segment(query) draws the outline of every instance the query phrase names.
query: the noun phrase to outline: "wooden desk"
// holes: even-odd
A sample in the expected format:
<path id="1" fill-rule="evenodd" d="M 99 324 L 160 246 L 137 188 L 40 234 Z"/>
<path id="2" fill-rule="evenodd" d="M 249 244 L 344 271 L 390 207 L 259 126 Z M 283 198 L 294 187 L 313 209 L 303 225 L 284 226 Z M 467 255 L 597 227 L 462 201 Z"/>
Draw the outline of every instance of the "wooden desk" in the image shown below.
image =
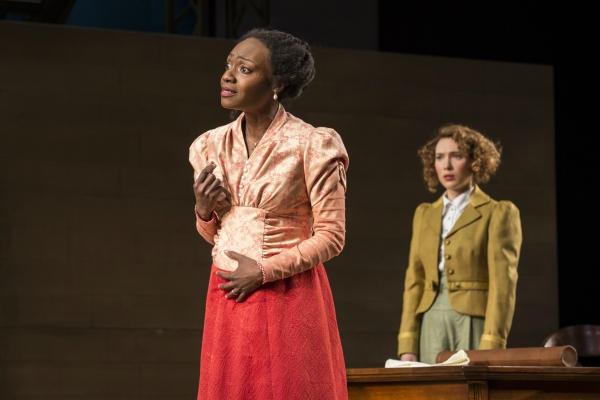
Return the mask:
<path id="1" fill-rule="evenodd" d="M 428 399 L 445 400 L 463 399 L 476 400 L 534 400 L 574 399 L 583 400 L 600 399 L 600 368 L 566 367 L 504 367 L 464 366 L 455 367 L 400 368 L 392 369 L 377 368 L 361 369 L 347 369 L 349 400 Z"/>

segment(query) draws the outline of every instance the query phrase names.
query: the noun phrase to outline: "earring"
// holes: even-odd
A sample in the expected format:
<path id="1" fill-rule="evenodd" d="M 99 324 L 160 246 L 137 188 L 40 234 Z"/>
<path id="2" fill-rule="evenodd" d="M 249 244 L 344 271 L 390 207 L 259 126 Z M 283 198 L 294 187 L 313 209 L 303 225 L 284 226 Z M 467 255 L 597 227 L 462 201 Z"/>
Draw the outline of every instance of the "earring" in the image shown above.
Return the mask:
<path id="1" fill-rule="evenodd" d="M 274 92 L 273 99 L 275 101 L 277 101 L 278 100 L 278 96 L 276 92 Z"/>

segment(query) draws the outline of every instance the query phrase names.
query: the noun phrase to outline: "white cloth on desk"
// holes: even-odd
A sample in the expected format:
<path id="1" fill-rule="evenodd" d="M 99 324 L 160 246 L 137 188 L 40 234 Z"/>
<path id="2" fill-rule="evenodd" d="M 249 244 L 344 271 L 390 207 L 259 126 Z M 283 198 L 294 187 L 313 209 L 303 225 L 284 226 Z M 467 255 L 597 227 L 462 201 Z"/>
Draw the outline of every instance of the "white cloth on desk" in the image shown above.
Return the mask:
<path id="1" fill-rule="evenodd" d="M 458 350 L 444 362 L 436 364 L 430 364 L 419 362 L 408 361 L 404 361 L 393 359 L 388 359 L 385 364 L 385 368 L 419 367 L 442 366 L 461 366 L 469 364 L 470 360 L 467 354 L 464 350 Z"/>

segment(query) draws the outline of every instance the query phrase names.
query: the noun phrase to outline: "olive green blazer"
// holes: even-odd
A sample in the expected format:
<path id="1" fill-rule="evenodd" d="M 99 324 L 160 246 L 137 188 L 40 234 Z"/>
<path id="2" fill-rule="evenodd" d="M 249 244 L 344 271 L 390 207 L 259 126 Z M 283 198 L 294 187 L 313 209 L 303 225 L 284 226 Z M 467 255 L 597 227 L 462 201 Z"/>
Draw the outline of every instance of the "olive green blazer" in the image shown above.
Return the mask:
<path id="1" fill-rule="evenodd" d="M 457 312 L 485 318 L 484 329 L 479 348 L 484 349 L 505 348 L 514 313 L 517 281 L 517 268 L 522 238 L 519 210 L 510 201 L 495 201 L 475 186 L 469 203 L 445 239 L 445 273 L 447 277 L 450 304 Z M 406 271 L 401 322 L 398 338 L 398 353 L 418 353 L 421 320 L 422 314 L 431 307 L 435 299 L 439 282 L 438 268 L 443 202 L 441 197 L 433 203 L 424 203 L 418 206 L 414 215 L 408 267 Z"/>

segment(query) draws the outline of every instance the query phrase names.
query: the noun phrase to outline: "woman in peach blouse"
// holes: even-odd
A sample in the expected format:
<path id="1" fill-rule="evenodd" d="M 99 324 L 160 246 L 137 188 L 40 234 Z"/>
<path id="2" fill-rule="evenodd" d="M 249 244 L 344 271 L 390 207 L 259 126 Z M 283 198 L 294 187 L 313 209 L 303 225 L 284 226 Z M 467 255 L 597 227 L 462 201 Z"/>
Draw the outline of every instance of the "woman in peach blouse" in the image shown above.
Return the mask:
<path id="1" fill-rule="evenodd" d="M 209 282 L 203 336 L 198 399 L 347 399 L 344 361 L 331 292 L 323 263 L 342 252 L 345 235 L 345 196 L 348 156 L 340 136 L 331 128 L 316 128 L 285 111 L 281 103 L 298 96 L 314 77 L 314 63 L 308 44 L 289 34 L 271 30 L 252 30 L 242 38 L 228 55 L 225 70 L 221 78 L 221 106 L 242 113 L 231 123 L 206 132 L 195 140 L 190 149 L 190 161 L 195 170 L 196 226 L 201 236 L 214 246 L 212 252 L 213 264 Z"/>

